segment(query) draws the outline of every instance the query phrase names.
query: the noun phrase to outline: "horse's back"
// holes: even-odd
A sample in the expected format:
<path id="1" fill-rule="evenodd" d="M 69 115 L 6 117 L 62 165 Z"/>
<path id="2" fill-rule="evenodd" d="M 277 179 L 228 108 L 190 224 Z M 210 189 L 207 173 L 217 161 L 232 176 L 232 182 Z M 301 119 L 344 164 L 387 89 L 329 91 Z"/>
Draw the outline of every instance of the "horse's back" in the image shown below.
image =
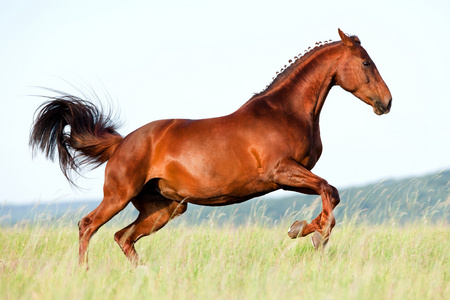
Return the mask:
<path id="1" fill-rule="evenodd" d="M 138 129 L 126 137 L 116 151 L 109 164 L 115 168 L 126 168 L 125 172 L 140 177 L 144 183 L 153 180 L 157 182 L 157 188 L 162 195 L 170 199 L 177 200 L 189 198 L 194 202 L 201 202 L 205 199 L 215 199 L 220 202 L 239 198 L 245 194 L 273 190 L 273 185 L 267 184 L 260 157 L 261 151 L 249 136 L 253 134 L 244 121 L 231 115 L 224 117 L 198 120 L 180 119 L 154 121 Z"/>

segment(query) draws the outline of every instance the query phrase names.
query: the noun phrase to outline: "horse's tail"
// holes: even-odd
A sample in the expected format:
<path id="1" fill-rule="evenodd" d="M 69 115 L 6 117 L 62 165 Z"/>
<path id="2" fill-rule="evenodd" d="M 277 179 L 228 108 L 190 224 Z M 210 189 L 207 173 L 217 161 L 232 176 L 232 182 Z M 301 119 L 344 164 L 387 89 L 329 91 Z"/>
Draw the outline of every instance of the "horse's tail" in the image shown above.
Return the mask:
<path id="1" fill-rule="evenodd" d="M 112 155 L 123 138 L 116 130 L 120 126 L 113 122 L 110 113 L 105 115 L 100 108 L 96 107 L 93 103 L 65 93 L 60 93 L 59 97 L 48 97 L 50 100 L 41 105 L 37 110 L 35 121 L 32 127 L 29 141 L 34 153 L 39 150 L 43 152 L 45 156 L 53 161 L 55 157 L 55 153 L 58 152 L 60 168 L 71 184 L 74 184 L 70 176 L 69 170 L 73 170 L 79 174 L 82 165 L 90 165 L 95 168 L 106 162 Z"/>

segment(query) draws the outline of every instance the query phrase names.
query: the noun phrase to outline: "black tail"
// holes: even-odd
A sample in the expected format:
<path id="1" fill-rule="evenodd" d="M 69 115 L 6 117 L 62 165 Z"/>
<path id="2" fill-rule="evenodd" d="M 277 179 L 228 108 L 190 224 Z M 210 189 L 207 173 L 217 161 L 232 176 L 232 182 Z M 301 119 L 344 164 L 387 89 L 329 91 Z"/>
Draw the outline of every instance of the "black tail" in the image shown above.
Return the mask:
<path id="1" fill-rule="evenodd" d="M 97 167 L 107 161 L 111 156 L 123 138 L 116 130 L 118 125 L 113 122 L 110 114 L 104 115 L 100 109 L 90 102 L 68 94 L 57 92 L 61 95 L 57 97 L 46 97 L 50 100 L 41 105 L 36 112 L 36 117 L 31 131 L 29 143 L 32 148 L 34 153 L 39 150 L 43 152 L 48 159 L 54 160 L 56 151 L 58 152 L 60 168 L 70 183 L 74 184 L 70 176 L 70 170 L 80 173 L 81 165 L 92 165 L 93 168 Z"/>

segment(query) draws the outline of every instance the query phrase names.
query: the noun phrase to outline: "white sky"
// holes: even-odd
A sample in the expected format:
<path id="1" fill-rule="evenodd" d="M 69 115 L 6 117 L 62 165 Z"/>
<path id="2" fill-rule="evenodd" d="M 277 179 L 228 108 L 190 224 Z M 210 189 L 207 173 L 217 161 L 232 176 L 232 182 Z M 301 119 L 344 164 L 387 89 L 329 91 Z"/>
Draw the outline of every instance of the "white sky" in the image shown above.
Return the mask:
<path id="1" fill-rule="evenodd" d="M 80 191 L 71 188 L 59 169 L 59 165 L 45 160 L 42 154 L 32 160 L 28 139 L 34 111 L 43 100 L 29 95 L 44 93 L 36 85 L 76 93 L 72 86 L 93 88 L 99 95 L 110 94 L 125 124 L 119 132 L 124 135 L 153 120 L 165 118 L 200 118 L 224 115 L 234 111 L 268 84 L 277 71 L 296 55 L 318 41 L 338 39 L 337 28 L 360 37 L 363 45 L 377 65 L 393 96 L 392 112 L 388 115 L 376 116 L 371 108 L 339 87 L 333 88 L 323 109 L 321 123 L 324 152 L 313 172 L 339 188 L 363 184 L 384 179 L 426 174 L 450 167 L 450 103 L 448 73 L 450 69 L 450 2 L 445 0 L 411 1 L 357 1 L 221 1 L 110 1 L 1 1 L 0 7 L 0 203 L 20 203 L 42 201 L 69 201 L 75 199 L 101 199 L 104 167 L 86 174 L 90 179 L 76 181 L 85 189 Z"/>

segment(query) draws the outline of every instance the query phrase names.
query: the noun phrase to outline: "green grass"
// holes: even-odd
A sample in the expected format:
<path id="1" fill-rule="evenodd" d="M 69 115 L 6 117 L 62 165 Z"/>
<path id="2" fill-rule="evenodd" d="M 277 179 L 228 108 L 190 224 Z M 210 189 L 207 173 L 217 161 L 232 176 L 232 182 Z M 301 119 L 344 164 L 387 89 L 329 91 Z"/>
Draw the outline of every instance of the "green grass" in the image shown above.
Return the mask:
<path id="1" fill-rule="evenodd" d="M 357 226 L 350 222 L 339 224 L 334 230 L 327 248 L 322 252 L 316 252 L 311 245 L 309 237 L 291 241 L 285 234 L 292 220 L 273 226 L 257 224 L 237 227 L 208 223 L 198 226 L 187 226 L 181 222 L 171 224 L 153 236 L 142 239 L 137 245 L 137 249 L 148 268 L 133 268 L 113 240 L 115 226 L 106 226 L 92 239 L 89 254 L 89 272 L 77 266 L 78 234 L 75 226 L 28 225 L 24 227 L 0 228 L 0 299 L 280 299 L 450 299 L 450 228 L 446 226 L 417 224 L 405 226 L 385 225 L 376 226 L 362 225 Z"/>

